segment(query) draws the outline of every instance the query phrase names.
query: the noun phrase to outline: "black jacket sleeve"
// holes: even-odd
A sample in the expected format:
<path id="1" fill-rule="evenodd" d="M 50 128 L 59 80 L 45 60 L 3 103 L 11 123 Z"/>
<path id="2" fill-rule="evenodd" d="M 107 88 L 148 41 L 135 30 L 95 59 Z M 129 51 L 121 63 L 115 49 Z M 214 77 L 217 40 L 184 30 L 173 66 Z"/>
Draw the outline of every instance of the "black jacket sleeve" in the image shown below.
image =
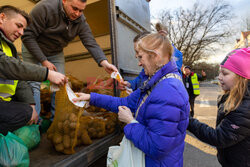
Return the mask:
<path id="1" fill-rule="evenodd" d="M 191 132 L 199 139 L 202 141 L 218 148 L 224 148 L 229 147 L 245 139 L 246 137 L 250 135 L 250 123 L 249 125 L 250 118 L 247 118 L 240 110 L 236 110 L 231 112 L 227 115 L 222 120 L 215 129 L 205 124 L 200 122 L 196 119 L 194 118 L 190 118 L 188 129 Z"/>

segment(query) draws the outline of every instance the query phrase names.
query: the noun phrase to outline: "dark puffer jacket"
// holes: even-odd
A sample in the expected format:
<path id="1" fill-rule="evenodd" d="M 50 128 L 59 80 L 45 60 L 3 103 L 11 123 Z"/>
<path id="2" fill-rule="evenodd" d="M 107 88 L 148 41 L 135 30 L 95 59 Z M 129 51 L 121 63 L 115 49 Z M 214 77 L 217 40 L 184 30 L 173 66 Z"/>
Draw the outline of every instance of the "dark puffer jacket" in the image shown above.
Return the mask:
<path id="1" fill-rule="evenodd" d="M 218 152 L 217 156 L 219 161 L 223 167 L 250 167 L 250 82 L 248 82 L 248 89 L 243 98 L 242 102 L 239 107 L 235 110 L 226 115 L 223 111 L 225 102 L 227 98 L 225 94 L 218 103 L 218 112 L 216 126 L 216 130 L 204 124 L 193 118 L 190 119 L 188 130 L 194 134 L 198 138 L 202 141 L 211 145 L 217 147 Z"/>

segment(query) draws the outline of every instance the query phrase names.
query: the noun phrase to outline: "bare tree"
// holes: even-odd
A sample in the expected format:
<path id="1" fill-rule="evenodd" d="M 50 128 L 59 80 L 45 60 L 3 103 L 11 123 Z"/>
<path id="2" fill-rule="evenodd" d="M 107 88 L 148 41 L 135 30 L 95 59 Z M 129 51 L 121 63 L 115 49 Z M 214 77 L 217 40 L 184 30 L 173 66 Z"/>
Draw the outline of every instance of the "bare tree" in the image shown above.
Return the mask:
<path id="1" fill-rule="evenodd" d="M 242 20 L 242 26 L 241 30 L 244 31 L 250 31 L 250 17 L 249 19 L 250 15 L 248 16 L 245 16 Z"/>
<path id="2" fill-rule="evenodd" d="M 224 39 L 231 36 L 230 20 L 232 19 L 231 6 L 227 4 L 220 0 L 216 0 L 212 5 L 207 5 L 207 7 L 203 8 L 206 5 L 202 5 L 197 1 L 191 9 L 186 9 L 180 8 L 176 10 L 172 11 L 164 11 L 159 15 L 159 19 L 162 24 L 168 27 L 170 41 L 183 53 L 183 64 L 191 66 L 199 60 L 208 58 L 211 55 L 209 54 L 214 48 L 215 44 L 221 43 Z M 203 4 L 206 1 L 202 1 Z"/>

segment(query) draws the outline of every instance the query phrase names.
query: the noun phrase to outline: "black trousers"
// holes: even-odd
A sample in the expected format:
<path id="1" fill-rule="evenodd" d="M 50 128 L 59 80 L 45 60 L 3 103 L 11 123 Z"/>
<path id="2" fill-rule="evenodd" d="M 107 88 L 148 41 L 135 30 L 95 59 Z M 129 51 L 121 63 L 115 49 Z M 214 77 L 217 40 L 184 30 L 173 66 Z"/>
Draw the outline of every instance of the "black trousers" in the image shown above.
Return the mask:
<path id="1" fill-rule="evenodd" d="M 17 129 L 21 128 L 21 127 L 26 125 L 30 120 L 32 115 L 32 111 L 33 111 L 29 104 L 25 103 L 18 102 L 12 101 L 8 102 L 4 101 L 0 101 L 0 134 L 1 132 L 4 136 L 5 135 L 9 132 L 7 131 L 14 131 Z"/>
<path id="2" fill-rule="evenodd" d="M 194 115 L 194 106 L 195 98 L 198 96 L 191 96 L 189 97 L 190 109 L 190 116 L 193 117 Z"/>

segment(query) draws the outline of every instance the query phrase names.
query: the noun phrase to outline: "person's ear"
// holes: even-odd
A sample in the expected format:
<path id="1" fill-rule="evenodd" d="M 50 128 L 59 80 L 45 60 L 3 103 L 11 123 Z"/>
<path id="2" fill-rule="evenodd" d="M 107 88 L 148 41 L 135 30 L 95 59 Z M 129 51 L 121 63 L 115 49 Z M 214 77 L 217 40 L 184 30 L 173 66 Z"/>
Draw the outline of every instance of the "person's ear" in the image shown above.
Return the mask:
<path id="1" fill-rule="evenodd" d="M 4 13 L 0 13 L 0 24 L 4 24 L 3 23 L 6 18 L 6 15 Z"/>
<path id="2" fill-rule="evenodd" d="M 62 0 L 63 5 L 65 5 L 66 1 L 67 0 Z"/>

